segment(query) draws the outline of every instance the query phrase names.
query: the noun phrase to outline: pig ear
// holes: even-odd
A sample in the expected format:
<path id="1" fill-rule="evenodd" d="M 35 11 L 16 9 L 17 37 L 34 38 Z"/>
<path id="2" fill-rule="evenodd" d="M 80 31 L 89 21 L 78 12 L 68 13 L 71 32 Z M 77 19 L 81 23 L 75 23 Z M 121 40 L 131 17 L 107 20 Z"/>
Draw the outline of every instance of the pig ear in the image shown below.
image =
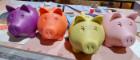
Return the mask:
<path id="1" fill-rule="evenodd" d="M 137 19 L 138 13 L 136 12 L 134 12 L 129 15 L 127 17 L 135 21 L 136 17 Z"/>
<path id="2" fill-rule="evenodd" d="M 93 21 L 101 25 L 103 20 L 103 17 L 101 16 L 97 16 L 91 21 Z"/>
<path id="3" fill-rule="evenodd" d="M 10 12 L 16 9 L 8 5 L 6 5 L 6 8 L 8 12 Z"/>
<path id="4" fill-rule="evenodd" d="M 111 21 L 115 19 L 120 18 L 122 16 L 117 12 L 113 13 L 113 14 L 111 18 Z"/>
<path id="5" fill-rule="evenodd" d="M 26 5 L 22 5 L 20 9 L 27 12 L 31 12 L 30 11 Z"/>
<path id="6" fill-rule="evenodd" d="M 42 7 L 40 7 L 39 12 L 40 10 L 40 15 L 45 14 L 43 13 L 47 13 L 50 12 L 46 9 Z"/>
<path id="7" fill-rule="evenodd" d="M 74 25 L 81 22 L 85 21 L 85 20 L 82 16 L 78 16 L 75 18 Z"/>
<path id="8" fill-rule="evenodd" d="M 62 16 L 63 13 L 61 9 L 60 8 L 56 8 L 53 12 L 57 14 Z"/>

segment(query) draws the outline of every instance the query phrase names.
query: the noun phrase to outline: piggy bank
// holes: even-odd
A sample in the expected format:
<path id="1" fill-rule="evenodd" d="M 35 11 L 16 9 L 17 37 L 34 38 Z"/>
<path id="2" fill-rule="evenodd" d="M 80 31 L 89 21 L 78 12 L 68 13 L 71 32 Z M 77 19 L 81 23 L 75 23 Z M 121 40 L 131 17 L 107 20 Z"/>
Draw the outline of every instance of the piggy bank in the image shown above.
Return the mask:
<path id="1" fill-rule="evenodd" d="M 75 53 L 82 52 L 86 54 L 92 54 L 96 52 L 102 44 L 104 40 L 105 35 L 104 30 L 102 24 L 102 16 L 98 16 L 94 17 L 87 15 L 86 15 L 82 13 L 81 15 L 77 16 L 76 17 L 69 29 L 69 40 L 72 46 L 72 48 Z"/>
<path id="2" fill-rule="evenodd" d="M 132 45 L 133 43 L 134 45 L 135 39 L 136 29 L 136 25 L 135 20 L 137 16 L 137 14 L 138 13 L 134 12 L 128 15 L 126 15 L 122 13 L 116 12 L 112 12 L 114 13 L 108 13 L 104 14 L 104 17 L 103 26 L 105 30 L 106 37 L 105 38 L 104 45 L 107 47 L 128 47 Z"/>
<path id="3" fill-rule="evenodd" d="M 40 40 L 41 44 L 46 45 L 48 45 L 49 43 L 49 45 L 54 43 L 55 41 L 62 40 L 68 25 L 66 18 L 66 17 L 60 8 L 55 8 L 48 10 L 42 7 L 41 7 L 39 11 L 40 11 L 40 17 L 38 23 L 38 29 L 40 36 L 41 34 Z"/>
<path id="4" fill-rule="evenodd" d="M 8 5 L 6 5 L 6 8 L 8 12 L 7 22 L 8 26 L 8 30 L 13 36 L 18 37 L 34 37 L 35 36 L 36 28 L 37 30 L 37 26 L 38 16 L 39 18 L 37 10 L 34 8 L 28 5 L 22 5 L 21 7 L 15 8 L 12 7 Z"/>

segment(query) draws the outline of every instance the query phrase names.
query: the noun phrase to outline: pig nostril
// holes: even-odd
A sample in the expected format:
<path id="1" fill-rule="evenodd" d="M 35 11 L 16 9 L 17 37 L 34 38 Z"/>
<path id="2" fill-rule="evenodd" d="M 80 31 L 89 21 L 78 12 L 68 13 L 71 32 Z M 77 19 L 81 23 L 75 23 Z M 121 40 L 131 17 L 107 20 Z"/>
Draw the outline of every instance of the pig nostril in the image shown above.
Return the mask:
<path id="1" fill-rule="evenodd" d="M 128 47 L 126 46 L 131 46 L 134 42 L 135 41 L 133 36 L 129 36 L 131 37 L 127 37 L 125 41 L 122 43 L 124 43 L 124 47 L 125 46 Z"/>
<path id="2" fill-rule="evenodd" d="M 89 49 L 91 49 L 91 46 L 89 45 L 86 47 Z"/>
<path id="3" fill-rule="evenodd" d="M 133 42 L 133 38 L 131 37 L 130 36 L 127 40 L 128 44 L 130 42 Z"/>
<path id="4" fill-rule="evenodd" d="M 131 38 L 131 42 L 134 42 L 132 40 Z"/>
<path id="5" fill-rule="evenodd" d="M 46 34 L 48 38 L 51 38 L 53 33 L 52 31 L 46 31 Z"/>
<path id="6" fill-rule="evenodd" d="M 94 47 L 91 45 L 87 45 L 87 49 L 90 51 L 93 50 Z"/>
<path id="7" fill-rule="evenodd" d="M 130 37 L 130 42 L 133 42 L 132 37 Z"/>
<path id="8" fill-rule="evenodd" d="M 52 33 L 48 31 L 45 33 L 49 35 Z"/>
<path id="9" fill-rule="evenodd" d="M 128 42 L 129 42 L 128 38 L 127 41 Z"/>

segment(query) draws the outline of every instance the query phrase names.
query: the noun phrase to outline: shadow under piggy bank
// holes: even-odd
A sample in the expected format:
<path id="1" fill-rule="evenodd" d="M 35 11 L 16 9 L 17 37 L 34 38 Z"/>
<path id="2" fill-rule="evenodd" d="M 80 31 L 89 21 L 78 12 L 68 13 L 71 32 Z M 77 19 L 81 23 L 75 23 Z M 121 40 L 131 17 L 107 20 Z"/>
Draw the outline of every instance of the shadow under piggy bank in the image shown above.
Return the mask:
<path id="1" fill-rule="evenodd" d="M 119 52 L 119 54 L 113 51 L 107 47 L 103 46 L 97 55 L 98 56 L 100 56 L 100 60 L 140 60 L 140 58 L 134 53 L 135 52 L 131 50 L 133 49 L 127 48 L 125 49 L 126 53 L 120 54 Z M 94 59 L 97 60 L 99 59 Z M 138 51 L 137 53 L 139 53 Z M 115 47 L 114 46 L 114 48 L 115 48 Z M 118 47 L 118 49 L 119 49 L 119 48 Z M 121 49 L 120 50 L 121 52 Z M 123 50 L 123 49 L 122 48 L 122 50 Z M 117 51 L 117 50 L 116 49 L 116 51 Z"/>
<path id="2" fill-rule="evenodd" d="M 123 54 L 127 52 L 126 49 L 126 47 L 117 46 L 113 46 L 113 47 L 108 48 L 112 50 L 112 52 L 120 54 Z"/>
<path id="3" fill-rule="evenodd" d="M 76 60 L 91 60 L 92 54 L 85 54 L 81 52 L 77 53 L 73 52 L 72 47 L 69 41 L 70 40 L 65 40 L 65 43 L 64 44 L 66 49 L 70 52 L 75 56 Z"/>
<path id="4" fill-rule="evenodd" d="M 38 32 L 36 35 L 39 40 L 40 40 L 40 44 L 43 45 L 52 45 L 57 41 L 59 40 L 53 39 L 48 39 L 46 40 L 42 39 L 40 34 Z"/>
<path id="5" fill-rule="evenodd" d="M 20 37 L 18 38 L 14 36 L 9 32 L 6 33 L 9 35 L 9 41 L 12 42 L 19 42 L 25 39 L 26 38 L 28 37 Z"/>

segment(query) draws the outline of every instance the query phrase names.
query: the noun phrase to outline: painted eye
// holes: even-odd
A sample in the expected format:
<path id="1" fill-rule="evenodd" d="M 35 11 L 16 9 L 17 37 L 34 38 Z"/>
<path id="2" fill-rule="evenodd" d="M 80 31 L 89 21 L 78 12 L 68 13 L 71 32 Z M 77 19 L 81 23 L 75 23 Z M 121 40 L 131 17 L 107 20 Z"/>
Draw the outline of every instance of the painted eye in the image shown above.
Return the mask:
<path id="1" fill-rule="evenodd" d="M 14 14 L 11 14 L 10 17 L 11 20 L 14 16 Z"/>
<path id="2" fill-rule="evenodd" d="M 85 27 L 83 26 L 81 26 L 81 30 L 84 31 L 85 29 Z"/>
<path id="3" fill-rule="evenodd" d="M 93 26 L 93 30 L 96 30 L 97 32 L 97 27 L 95 26 Z"/>
<path id="4" fill-rule="evenodd" d="M 56 18 L 55 16 L 55 20 L 58 20 L 57 16 Z"/>
<path id="5" fill-rule="evenodd" d="M 118 22 L 118 24 L 121 28 L 122 25 L 121 22 Z"/>
<path id="6" fill-rule="evenodd" d="M 24 14 L 21 14 L 21 17 L 24 17 Z"/>
<path id="7" fill-rule="evenodd" d="M 44 17 L 44 20 L 47 20 L 47 17 Z"/>
<path id="8" fill-rule="evenodd" d="M 132 25 L 132 22 L 129 22 L 129 25 Z"/>

